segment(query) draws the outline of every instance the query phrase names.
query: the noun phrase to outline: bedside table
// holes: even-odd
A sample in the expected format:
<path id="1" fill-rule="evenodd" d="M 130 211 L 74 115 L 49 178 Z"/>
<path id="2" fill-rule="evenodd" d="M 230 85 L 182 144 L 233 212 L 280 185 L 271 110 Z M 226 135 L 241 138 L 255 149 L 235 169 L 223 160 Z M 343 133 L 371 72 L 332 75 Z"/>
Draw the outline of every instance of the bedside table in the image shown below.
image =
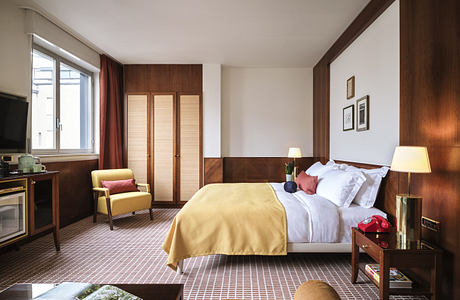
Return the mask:
<path id="1" fill-rule="evenodd" d="M 440 299 L 441 260 L 442 250 L 423 241 L 419 241 L 408 245 L 401 244 L 397 240 L 396 230 L 393 228 L 391 232 L 387 233 L 365 233 L 357 228 L 352 228 L 352 275 L 351 282 L 355 284 L 360 270 L 379 288 L 380 299 L 389 299 L 389 295 L 424 295 L 436 299 Z M 412 288 L 389 288 L 389 273 L 390 267 L 398 268 L 412 280 L 413 284 Z M 378 282 L 365 272 L 365 264 L 359 264 L 359 249 L 361 249 L 372 258 L 380 265 L 380 281 Z M 421 268 L 430 270 L 430 284 L 429 286 L 412 273 L 410 271 L 411 268 Z"/>

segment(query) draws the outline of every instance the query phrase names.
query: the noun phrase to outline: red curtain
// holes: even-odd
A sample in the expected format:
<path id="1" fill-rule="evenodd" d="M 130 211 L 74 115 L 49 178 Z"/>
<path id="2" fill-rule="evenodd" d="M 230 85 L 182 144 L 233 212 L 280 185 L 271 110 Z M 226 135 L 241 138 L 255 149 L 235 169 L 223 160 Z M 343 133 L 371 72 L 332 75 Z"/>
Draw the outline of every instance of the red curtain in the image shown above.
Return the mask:
<path id="1" fill-rule="evenodd" d="M 123 103 L 123 66 L 105 55 L 100 55 L 101 64 L 100 73 L 100 146 L 99 169 L 103 169 L 122 168 L 123 166 Z"/>

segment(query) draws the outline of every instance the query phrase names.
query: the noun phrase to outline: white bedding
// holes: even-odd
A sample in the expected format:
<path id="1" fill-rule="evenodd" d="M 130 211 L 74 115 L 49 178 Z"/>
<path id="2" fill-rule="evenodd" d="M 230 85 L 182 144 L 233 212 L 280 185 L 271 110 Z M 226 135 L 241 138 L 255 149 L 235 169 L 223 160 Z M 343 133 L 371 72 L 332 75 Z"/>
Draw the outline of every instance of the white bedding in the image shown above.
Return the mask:
<path id="1" fill-rule="evenodd" d="M 364 219 L 373 215 L 378 214 L 386 217 L 386 214 L 376 208 L 364 208 L 354 204 L 349 207 L 338 207 L 330 201 L 318 195 L 309 195 L 302 191 L 298 191 L 292 194 L 284 191 L 283 183 L 270 183 L 280 201 L 285 209 L 287 219 L 288 243 L 351 243 L 351 227 L 356 225 Z"/>

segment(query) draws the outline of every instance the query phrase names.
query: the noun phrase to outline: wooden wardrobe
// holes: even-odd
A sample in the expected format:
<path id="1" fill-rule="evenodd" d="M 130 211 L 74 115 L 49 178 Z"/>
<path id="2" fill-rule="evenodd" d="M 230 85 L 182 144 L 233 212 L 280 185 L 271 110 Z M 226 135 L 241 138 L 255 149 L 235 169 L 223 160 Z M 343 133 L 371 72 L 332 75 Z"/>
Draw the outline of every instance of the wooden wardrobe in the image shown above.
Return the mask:
<path id="1" fill-rule="evenodd" d="M 150 184 L 153 201 L 155 206 L 178 206 L 187 202 L 191 197 L 202 185 L 203 162 L 202 149 L 202 104 L 201 81 L 201 65 L 126 65 L 125 70 L 125 138 L 124 149 L 126 165 L 133 170 L 138 182 L 146 182 Z M 183 87 L 194 80 L 198 83 L 192 88 Z M 139 86 L 139 79 L 145 84 Z M 171 81 L 164 80 L 171 76 Z"/>

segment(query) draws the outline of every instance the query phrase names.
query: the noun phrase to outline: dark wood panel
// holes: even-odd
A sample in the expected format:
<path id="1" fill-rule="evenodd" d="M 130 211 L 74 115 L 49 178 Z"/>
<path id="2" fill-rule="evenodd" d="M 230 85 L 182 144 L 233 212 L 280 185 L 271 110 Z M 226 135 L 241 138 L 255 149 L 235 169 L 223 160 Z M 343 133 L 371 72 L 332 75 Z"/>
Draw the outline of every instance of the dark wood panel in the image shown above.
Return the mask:
<path id="1" fill-rule="evenodd" d="M 204 185 L 212 183 L 222 183 L 223 181 L 223 159 L 221 158 L 204 158 Z"/>
<path id="2" fill-rule="evenodd" d="M 329 63 L 323 59 L 313 68 L 313 106 L 313 153 L 314 157 L 319 159 L 322 163 L 326 163 L 329 158 L 330 120 L 330 106 L 329 95 L 330 73 Z"/>
<path id="3" fill-rule="evenodd" d="M 98 168 L 98 160 L 96 159 L 90 160 L 72 161 L 45 163 L 47 170 L 60 172 L 59 179 L 60 216 L 60 223 L 61 227 L 65 226 L 92 214 L 93 207 L 92 192 L 91 171 Z"/>
<path id="4" fill-rule="evenodd" d="M 124 65 L 124 93 L 155 92 L 202 92 L 202 65 L 198 64 L 185 64 L 181 65 L 161 64 L 135 65 Z"/>
<path id="5" fill-rule="evenodd" d="M 315 66 L 313 70 L 313 132 L 314 146 L 313 155 L 324 163 L 329 159 L 329 120 L 330 70 L 330 63 L 342 53 L 358 36 L 394 2 L 394 0 L 371 0 L 368 4 L 359 14 L 336 41 Z"/>
<path id="6" fill-rule="evenodd" d="M 422 233 L 424 238 L 442 246 L 447 252 L 444 256 L 445 263 L 443 289 L 446 298 L 460 299 L 460 230 L 460 170 L 460 58 L 459 42 L 460 32 L 460 23 L 459 18 L 460 4 L 458 0 L 433 1 L 427 0 L 403 0 L 400 5 L 400 145 L 422 145 L 428 147 L 432 171 L 432 174 L 416 174 L 411 182 L 413 191 L 423 197 L 423 215 L 441 222 L 441 232 L 437 236 L 426 231 Z M 401 184 L 406 184 L 406 178 L 401 176 Z"/>
<path id="7" fill-rule="evenodd" d="M 223 160 L 224 178 L 224 182 L 232 183 L 233 182 L 281 182 L 285 181 L 285 174 L 284 169 L 285 163 L 292 161 L 292 158 L 276 157 L 225 157 Z M 298 171 L 307 169 L 313 162 L 313 157 L 305 157 L 303 158 L 296 159 L 296 163 Z"/>

